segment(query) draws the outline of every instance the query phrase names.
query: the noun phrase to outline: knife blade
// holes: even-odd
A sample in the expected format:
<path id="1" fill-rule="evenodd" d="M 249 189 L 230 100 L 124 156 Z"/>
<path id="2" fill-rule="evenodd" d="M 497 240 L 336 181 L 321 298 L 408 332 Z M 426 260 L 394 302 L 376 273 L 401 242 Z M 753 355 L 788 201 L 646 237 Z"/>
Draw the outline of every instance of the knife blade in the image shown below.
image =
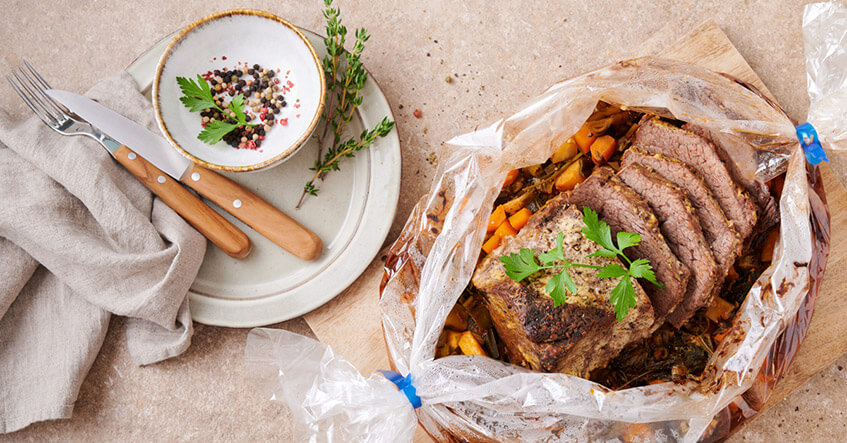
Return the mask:
<path id="1" fill-rule="evenodd" d="M 180 180 L 191 165 L 191 161 L 180 154 L 163 138 L 151 132 L 147 128 L 104 106 L 83 96 L 63 90 L 51 89 L 46 91 L 48 95 L 65 105 L 72 111 L 96 127 L 105 134 L 130 148 L 158 168 L 175 179 Z"/>
<path id="2" fill-rule="evenodd" d="M 168 141 L 134 121 L 88 98 L 66 91 L 51 89 L 46 91 L 48 95 L 60 102 L 101 131 L 131 149 L 168 175 L 190 187 L 233 215 L 276 244 L 301 259 L 311 261 L 320 256 L 323 248 L 322 242 L 318 236 L 293 219 L 237 183 L 211 170 L 198 166 L 177 152 Z"/>

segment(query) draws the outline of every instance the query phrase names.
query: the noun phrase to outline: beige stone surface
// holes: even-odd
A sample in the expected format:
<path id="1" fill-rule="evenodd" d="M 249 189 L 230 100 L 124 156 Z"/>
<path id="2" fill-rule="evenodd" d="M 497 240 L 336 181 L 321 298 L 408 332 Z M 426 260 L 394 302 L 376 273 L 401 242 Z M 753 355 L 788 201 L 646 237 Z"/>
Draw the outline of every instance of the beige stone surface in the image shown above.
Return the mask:
<path id="1" fill-rule="evenodd" d="M 800 25 L 804 1 L 669 1 L 639 2 L 608 0 L 589 2 L 448 1 L 398 2 L 383 0 L 339 0 L 347 27 L 366 26 L 372 34 L 364 56 L 366 65 L 386 93 L 396 117 L 403 151 L 403 179 L 400 203 L 389 239 L 397 234 L 414 204 L 430 183 L 443 141 L 519 108 L 521 103 L 560 80 L 638 53 L 640 48 L 667 43 L 661 39 L 679 37 L 706 18 L 718 23 L 792 117 L 802 122 L 808 106 Z M 124 321 L 113 319 L 103 350 L 83 385 L 73 419 L 35 425 L 12 435 L 0 436 L 0 441 L 22 440 L 288 440 L 290 424 L 284 409 L 257 396 L 244 381 L 242 354 L 247 331 L 198 326 L 193 345 L 184 356 L 145 368 L 132 367 L 123 338 Z M 305 28 L 322 31 L 321 1 L 119 1 L 28 1 L 0 0 L 0 35 L 5 36 L 0 53 L 0 71 L 7 71 L 25 57 L 56 86 L 75 91 L 85 90 L 97 80 L 125 66 L 157 40 L 204 15 L 232 7 L 254 7 L 276 13 Z M 733 437 L 732 441 L 829 441 L 844 436 L 847 387 L 844 357 Z M 23 116 L 28 112 L 7 87 L 1 85 L 0 108 Z M 309 332 L 302 319 L 274 326 Z M 411 115 L 420 108 L 422 118 Z"/>

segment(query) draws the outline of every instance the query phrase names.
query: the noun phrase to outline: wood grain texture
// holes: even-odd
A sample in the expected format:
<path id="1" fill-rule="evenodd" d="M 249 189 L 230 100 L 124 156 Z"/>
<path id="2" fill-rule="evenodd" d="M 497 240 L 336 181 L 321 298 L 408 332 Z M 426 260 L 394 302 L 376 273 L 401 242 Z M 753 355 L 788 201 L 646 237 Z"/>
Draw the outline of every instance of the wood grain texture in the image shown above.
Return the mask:
<path id="1" fill-rule="evenodd" d="M 314 260 L 321 254 L 323 247 L 321 239 L 315 234 L 293 219 L 237 183 L 215 172 L 193 164 L 182 179 L 184 183 L 215 203 L 258 232 L 298 258 L 308 261 Z"/>
<path id="2" fill-rule="evenodd" d="M 213 243 L 229 255 L 235 258 L 243 258 L 250 252 L 252 245 L 248 237 L 238 228 L 215 211 L 186 189 L 179 183 L 125 146 L 121 146 L 114 153 L 115 159 L 153 191 L 159 198 L 178 213 L 187 221 Z"/>
<path id="3" fill-rule="evenodd" d="M 778 384 L 765 409 L 777 403 L 811 377 L 847 351 L 847 323 L 840 319 L 847 311 L 847 273 L 837 271 L 847 266 L 847 231 L 839 228 L 847 225 L 847 192 L 827 166 L 823 165 L 821 169 L 831 213 L 832 238 L 831 251 L 823 284 L 817 302 L 817 306 L 808 334 L 786 376 Z M 382 261 L 379 255 L 363 275 L 349 288 L 328 304 L 304 316 L 307 322 L 320 340 L 332 346 L 336 351 L 345 356 L 367 377 L 377 369 L 389 368 L 378 309 L 378 287 L 382 274 Z M 772 94 L 723 32 L 713 21 L 706 21 L 658 55 L 665 57 L 698 64 L 707 68 L 732 75 L 751 84 L 773 100 Z M 430 441 L 419 426 L 414 441 Z"/>

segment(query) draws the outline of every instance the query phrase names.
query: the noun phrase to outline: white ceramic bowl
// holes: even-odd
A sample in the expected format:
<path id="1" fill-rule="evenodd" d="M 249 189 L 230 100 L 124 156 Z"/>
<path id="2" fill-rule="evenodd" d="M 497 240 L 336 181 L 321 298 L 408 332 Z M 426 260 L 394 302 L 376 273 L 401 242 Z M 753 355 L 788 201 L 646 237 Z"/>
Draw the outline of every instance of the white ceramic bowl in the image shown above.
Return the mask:
<path id="1" fill-rule="evenodd" d="M 203 18 L 184 29 L 171 42 L 159 62 L 154 80 L 152 94 L 157 121 L 162 131 L 177 150 L 192 161 L 208 168 L 232 172 L 258 170 L 281 163 L 299 149 L 315 129 L 323 109 L 326 86 L 320 60 L 307 38 L 294 26 L 285 20 L 267 12 L 245 9 L 237 9 L 220 12 Z M 273 77 L 280 80 L 280 86 L 289 86 L 290 90 L 284 94 L 287 105 L 276 117 L 286 123 L 275 124 L 266 134 L 261 146 L 257 150 L 235 148 L 222 141 L 210 146 L 196 137 L 202 129 L 200 112 L 191 112 L 180 101 L 181 92 L 176 77 L 186 77 L 196 80 L 197 75 L 223 68 L 235 69 L 246 63 L 280 71 Z"/>

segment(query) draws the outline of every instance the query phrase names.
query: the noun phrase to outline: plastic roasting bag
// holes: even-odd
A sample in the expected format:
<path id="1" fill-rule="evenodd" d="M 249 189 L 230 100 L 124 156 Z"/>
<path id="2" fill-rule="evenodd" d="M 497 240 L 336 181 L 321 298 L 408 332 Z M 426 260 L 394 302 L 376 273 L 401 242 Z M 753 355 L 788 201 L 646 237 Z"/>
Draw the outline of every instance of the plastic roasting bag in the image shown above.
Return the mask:
<path id="1" fill-rule="evenodd" d="M 787 366 L 807 329 L 829 246 L 828 216 L 818 170 L 807 166 L 792 123 L 776 106 L 740 83 L 697 66 L 647 57 L 618 63 L 554 85 L 517 113 L 486 128 L 452 139 L 440 160 L 433 187 L 418 203 L 387 259 L 380 304 L 390 359 L 399 373 L 410 374 L 423 404 L 416 412 L 418 421 L 438 440 L 507 441 L 570 441 L 574 440 L 691 441 L 720 439 L 741 421 L 756 413 Z M 741 170 L 761 181 L 787 173 L 779 207 L 781 223 L 779 239 L 772 262 L 747 295 L 728 336 L 714 352 L 699 383 L 664 383 L 614 391 L 573 375 L 538 373 L 481 356 L 453 356 L 434 360 L 436 344 L 447 315 L 470 279 L 476 265 L 489 214 L 507 170 L 540 163 L 579 128 L 600 100 L 699 124 L 720 135 L 722 144 L 737 147 L 731 155 Z M 352 440 L 375 441 L 402 441 L 410 438 L 415 423 L 408 400 L 379 374 L 366 379 L 317 342 L 280 331 L 255 330 L 248 341 L 247 357 L 250 373 L 259 361 L 264 369 L 252 375 L 268 396 L 288 404 L 312 441 Z M 843 102 L 847 61 L 839 42 L 847 38 L 847 12 L 833 4 L 807 5 L 804 27 L 809 62 L 810 119 L 826 149 L 845 149 Z"/>

